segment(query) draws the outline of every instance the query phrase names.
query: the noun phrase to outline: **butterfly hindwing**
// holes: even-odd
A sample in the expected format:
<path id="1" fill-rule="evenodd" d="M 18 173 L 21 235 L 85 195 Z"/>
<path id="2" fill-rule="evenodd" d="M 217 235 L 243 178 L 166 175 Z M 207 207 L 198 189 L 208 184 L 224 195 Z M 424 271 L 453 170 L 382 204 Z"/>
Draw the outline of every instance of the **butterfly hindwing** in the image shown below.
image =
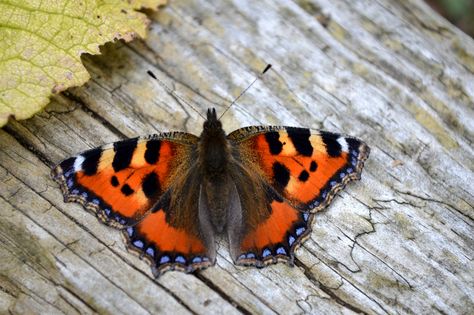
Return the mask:
<path id="1" fill-rule="evenodd" d="M 275 262 L 280 258 L 292 260 L 295 247 L 309 234 L 313 213 L 326 207 L 335 195 L 339 191 L 351 180 L 358 179 L 369 153 L 368 145 L 357 139 L 327 132 L 319 132 L 311 133 L 310 129 L 278 126 L 269 127 L 248 127 L 236 130 L 227 137 L 234 146 L 234 154 L 244 169 L 249 169 L 254 181 L 263 181 L 269 196 L 264 206 L 261 202 L 256 206 L 244 206 L 243 211 L 261 213 L 264 208 L 269 209 L 265 216 L 251 214 L 247 217 L 261 217 L 259 224 L 248 224 L 249 228 L 242 238 L 241 248 L 242 254 L 236 259 L 239 263 L 260 265 Z"/>
<path id="2" fill-rule="evenodd" d="M 165 196 L 160 201 L 145 218 L 135 225 L 126 228 L 123 233 L 130 249 L 136 252 L 146 259 L 152 267 L 153 274 L 157 277 L 162 273 L 168 270 L 178 270 L 188 272 L 207 267 L 213 264 L 215 260 L 215 246 L 213 238 L 209 240 L 204 238 L 195 224 L 186 225 L 186 221 L 180 222 L 178 226 L 173 226 L 170 222 L 169 217 L 177 212 L 181 212 L 183 208 L 177 209 L 173 209 L 169 196 Z M 195 203 L 190 205 L 186 214 L 188 221 L 197 222 L 197 217 L 198 205 Z"/>
<path id="3" fill-rule="evenodd" d="M 113 227 L 123 229 L 129 248 L 145 257 L 151 264 L 156 275 L 167 269 L 177 269 L 189 271 L 208 265 L 210 260 L 206 255 L 208 250 L 189 220 L 176 224 L 176 217 L 192 217 L 192 213 L 198 209 L 189 202 L 186 207 L 174 208 L 170 204 L 170 190 L 180 191 L 183 175 L 189 168 L 199 138 L 188 133 L 171 132 L 120 141 L 87 151 L 63 161 L 53 169 L 53 178 L 60 184 L 65 200 L 77 202 L 95 213 L 102 222 Z"/>
<path id="4" fill-rule="evenodd" d="M 303 212 L 296 209 L 287 202 L 275 195 L 274 198 L 268 200 L 270 209 L 269 215 L 259 224 L 255 228 L 248 231 L 242 237 L 238 254 L 234 258 L 237 264 L 262 266 L 280 261 L 289 261 L 292 265 L 294 257 L 294 252 L 299 243 L 310 233 L 310 225 L 314 215 L 309 212 Z"/>

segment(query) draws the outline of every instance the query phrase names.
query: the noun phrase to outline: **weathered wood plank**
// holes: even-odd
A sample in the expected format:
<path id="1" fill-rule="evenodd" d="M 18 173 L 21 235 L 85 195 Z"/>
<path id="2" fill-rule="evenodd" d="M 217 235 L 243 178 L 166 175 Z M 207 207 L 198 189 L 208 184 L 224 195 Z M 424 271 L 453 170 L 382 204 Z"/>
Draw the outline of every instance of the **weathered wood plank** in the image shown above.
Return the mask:
<path id="1" fill-rule="evenodd" d="M 0 252 L 0 310 L 15 313 L 225 313 L 442 313 L 468 313 L 474 309 L 473 241 L 474 167 L 474 41 L 430 10 L 422 1 L 306 1 L 212 2 L 184 0 L 172 2 L 167 8 L 153 15 L 149 39 L 126 45 L 118 43 L 104 47 L 102 56 L 83 57 L 93 79 L 85 86 L 55 98 L 45 111 L 25 122 L 11 122 L 0 134 Z M 64 204 L 59 189 L 49 178 L 49 167 L 69 155 L 119 139 L 171 129 L 199 133 L 202 121 L 194 111 L 150 80 L 145 71 L 150 70 L 184 98 L 194 101 L 202 112 L 211 105 L 221 112 L 268 62 L 274 66 L 223 118 L 226 131 L 253 124 L 297 125 L 346 133 L 365 139 L 373 149 L 360 182 L 350 185 L 330 207 L 316 216 L 311 237 L 298 251 L 295 269 L 282 264 L 262 269 L 235 267 L 228 254 L 226 241 L 219 242 L 217 266 L 193 275 L 167 273 L 155 282 L 147 265 L 126 250 L 118 232 L 102 225 L 78 205 Z"/>

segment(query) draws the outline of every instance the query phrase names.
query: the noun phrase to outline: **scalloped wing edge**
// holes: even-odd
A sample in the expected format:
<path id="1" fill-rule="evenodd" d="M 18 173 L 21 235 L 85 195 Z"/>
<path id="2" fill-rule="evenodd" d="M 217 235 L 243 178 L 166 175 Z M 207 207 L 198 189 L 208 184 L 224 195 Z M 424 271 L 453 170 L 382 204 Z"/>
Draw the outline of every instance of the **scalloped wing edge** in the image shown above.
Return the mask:
<path id="1" fill-rule="evenodd" d="M 347 172 L 343 178 L 339 178 L 339 182 L 336 182 L 335 186 L 329 187 L 332 181 L 332 179 L 328 181 L 328 184 L 322 190 L 326 190 L 326 195 L 320 203 L 319 201 L 317 206 L 315 203 L 317 201 L 313 201 L 313 204 L 309 205 L 309 212 L 314 213 L 322 210 L 329 206 L 329 205 L 339 192 L 343 190 L 347 184 L 353 181 L 361 179 L 361 176 L 364 165 L 370 154 L 370 149 L 367 144 L 361 141 L 357 158 L 354 168 L 354 172 Z M 333 177 L 334 178 L 341 174 L 339 170 Z M 360 141 L 359 139 L 351 137 L 345 137 L 348 138 L 352 138 Z"/>
<path id="2" fill-rule="evenodd" d="M 315 218 L 315 214 L 313 213 L 307 212 L 308 214 L 307 226 L 305 230 L 295 241 L 290 247 L 289 254 L 283 254 L 271 255 L 262 259 L 252 258 L 239 258 L 234 262 L 240 266 L 254 266 L 258 268 L 262 268 L 279 263 L 286 263 L 292 267 L 294 266 L 295 252 L 302 244 L 306 240 L 310 237 L 312 230 L 312 225 Z"/>
<path id="3" fill-rule="evenodd" d="M 80 194 L 73 194 L 69 189 L 67 185 L 67 179 L 61 166 L 59 164 L 52 169 L 51 175 L 52 179 L 58 183 L 60 187 L 61 191 L 63 195 L 64 202 L 75 202 L 80 204 L 87 210 L 92 213 L 97 217 L 99 221 L 107 225 L 108 226 L 120 229 L 124 228 L 126 221 L 123 219 L 115 221 L 111 219 L 106 213 L 105 209 L 112 208 L 110 207 L 101 207 L 101 203 L 104 202 L 98 198 L 98 203 L 93 201 L 97 198 L 89 200 L 89 194 L 84 195 Z"/>
<path id="4" fill-rule="evenodd" d="M 153 275 L 156 279 L 163 274 L 168 271 L 178 271 L 188 273 L 192 273 L 198 270 L 202 270 L 212 266 L 216 264 L 216 259 L 213 261 L 204 258 L 203 261 L 189 264 L 185 264 L 177 262 L 173 262 L 158 264 L 151 255 L 133 245 L 132 240 L 128 233 L 125 227 L 121 232 L 124 241 L 126 245 L 127 251 L 132 253 L 137 256 L 140 260 L 144 260 L 150 267 Z"/>

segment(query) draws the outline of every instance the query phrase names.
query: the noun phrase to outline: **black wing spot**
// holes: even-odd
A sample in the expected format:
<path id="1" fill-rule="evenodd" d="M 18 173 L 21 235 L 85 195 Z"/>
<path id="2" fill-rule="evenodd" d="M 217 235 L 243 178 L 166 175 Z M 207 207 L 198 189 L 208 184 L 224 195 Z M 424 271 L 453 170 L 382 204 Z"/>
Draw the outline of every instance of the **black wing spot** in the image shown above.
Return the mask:
<path id="1" fill-rule="evenodd" d="M 112 165 L 116 173 L 117 172 L 128 167 L 129 166 L 133 156 L 133 154 L 137 145 L 137 138 L 128 140 L 114 143 L 115 154 Z"/>
<path id="2" fill-rule="evenodd" d="M 158 175 L 154 172 L 150 173 L 144 177 L 142 184 L 142 189 L 146 197 L 150 198 L 154 196 L 156 193 L 160 191 L 160 187 Z"/>
<path id="3" fill-rule="evenodd" d="M 316 162 L 313 160 L 310 165 L 310 170 L 311 172 L 315 172 L 317 170 L 317 166 L 318 166 Z"/>
<path id="4" fill-rule="evenodd" d="M 111 177 L 111 182 L 112 186 L 116 187 L 119 186 L 119 182 L 116 176 L 115 175 Z"/>
<path id="5" fill-rule="evenodd" d="M 149 140 L 146 144 L 146 150 L 144 156 L 146 162 L 150 164 L 155 164 L 159 159 L 159 153 L 161 145 L 161 141 L 159 140 Z"/>
<path id="6" fill-rule="evenodd" d="M 270 149 L 270 153 L 273 155 L 277 155 L 278 154 L 282 151 L 283 147 L 283 145 L 279 140 L 279 136 L 280 136 L 278 132 L 269 132 L 265 134 L 265 137 Z"/>
<path id="7" fill-rule="evenodd" d="M 312 156 L 313 152 L 313 148 L 309 139 L 311 135 L 310 130 L 301 128 L 287 127 L 289 128 L 286 128 L 289 137 L 292 141 L 294 146 L 299 154 L 306 156 Z"/>
<path id="8" fill-rule="evenodd" d="M 126 196 L 128 196 L 134 193 L 134 191 L 128 184 L 124 184 L 121 189 L 121 192 Z"/>
<path id="9" fill-rule="evenodd" d="M 63 171 L 66 172 L 74 168 L 74 162 L 76 161 L 76 157 L 71 157 L 61 162 L 60 165 Z"/>
<path id="10" fill-rule="evenodd" d="M 338 135 L 327 132 L 321 132 L 321 136 L 324 143 L 325 144 L 328 155 L 332 157 L 339 157 L 341 154 L 342 147 L 341 146 L 337 140 L 339 136 Z"/>
<path id="11" fill-rule="evenodd" d="M 290 173 L 288 168 L 282 164 L 276 161 L 273 165 L 274 180 L 279 189 L 283 190 L 287 185 L 290 179 Z"/>
<path id="12" fill-rule="evenodd" d="M 358 152 L 361 145 L 361 142 L 359 140 L 352 138 L 345 138 L 346 142 L 348 143 L 349 151 L 350 152 L 354 150 Z"/>
<path id="13" fill-rule="evenodd" d="M 87 151 L 81 155 L 85 158 L 82 164 L 82 169 L 85 174 L 91 176 L 89 175 L 94 175 L 97 171 L 98 166 L 102 153 L 102 149 L 98 148 Z"/>
<path id="14" fill-rule="evenodd" d="M 309 179 L 309 173 L 305 170 L 303 170 L 300 174 L 298 178 L 300 181 L 305 182 Z"/>

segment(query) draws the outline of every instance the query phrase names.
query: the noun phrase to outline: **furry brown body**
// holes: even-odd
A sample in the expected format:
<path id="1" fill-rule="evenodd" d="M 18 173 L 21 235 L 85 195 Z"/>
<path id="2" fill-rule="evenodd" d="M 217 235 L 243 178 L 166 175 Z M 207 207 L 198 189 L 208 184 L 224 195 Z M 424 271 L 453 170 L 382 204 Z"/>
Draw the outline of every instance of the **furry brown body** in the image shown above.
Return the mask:
<path id="1" fill-rule="evenodd" d="M 233 159 L 230 153 L 230 145 L 227 139 L 221 123 L 217 118 L 215 110 L 208 112 L 207 120 L 205 121 L 198 148 L 199 156 L 199 174 L 202 179 L 201 192 L 206 201 L 211 223 L 215 231 L 222 232 L 225 228 L 227 224 L 227 216 L 230 194 L 232 189 L 229 176 L 229 162 Z"/>
<path id="2" fill-rule="evenodd" d="M 205 241 L 208 248 L 214 248 L 215 235 L 226 232 L 232 257 L 236 258 L 240 251 L 239 246 L 245 234 L 257 227 L 258 223 L 264 221 L 271 213 L 265 191 L 271 188 L 263 186 L 264 179 L 257 170 L 247 168 L 242 165 L 242 159 L 249 159 L 244 151 L 234 150 L 233 146 L 222 128 L 221 122 L 217 118 L 215 109 L 209 109 L 207 113 L 207 119 L 204 123 L 197 149 L 198 153 L 197 164 L 197 177 L 200 181 L 199 206 L 199 233 Z M 209 254 L 211 258 L 215 258 L 215 253 L 210 250 Z"/>

